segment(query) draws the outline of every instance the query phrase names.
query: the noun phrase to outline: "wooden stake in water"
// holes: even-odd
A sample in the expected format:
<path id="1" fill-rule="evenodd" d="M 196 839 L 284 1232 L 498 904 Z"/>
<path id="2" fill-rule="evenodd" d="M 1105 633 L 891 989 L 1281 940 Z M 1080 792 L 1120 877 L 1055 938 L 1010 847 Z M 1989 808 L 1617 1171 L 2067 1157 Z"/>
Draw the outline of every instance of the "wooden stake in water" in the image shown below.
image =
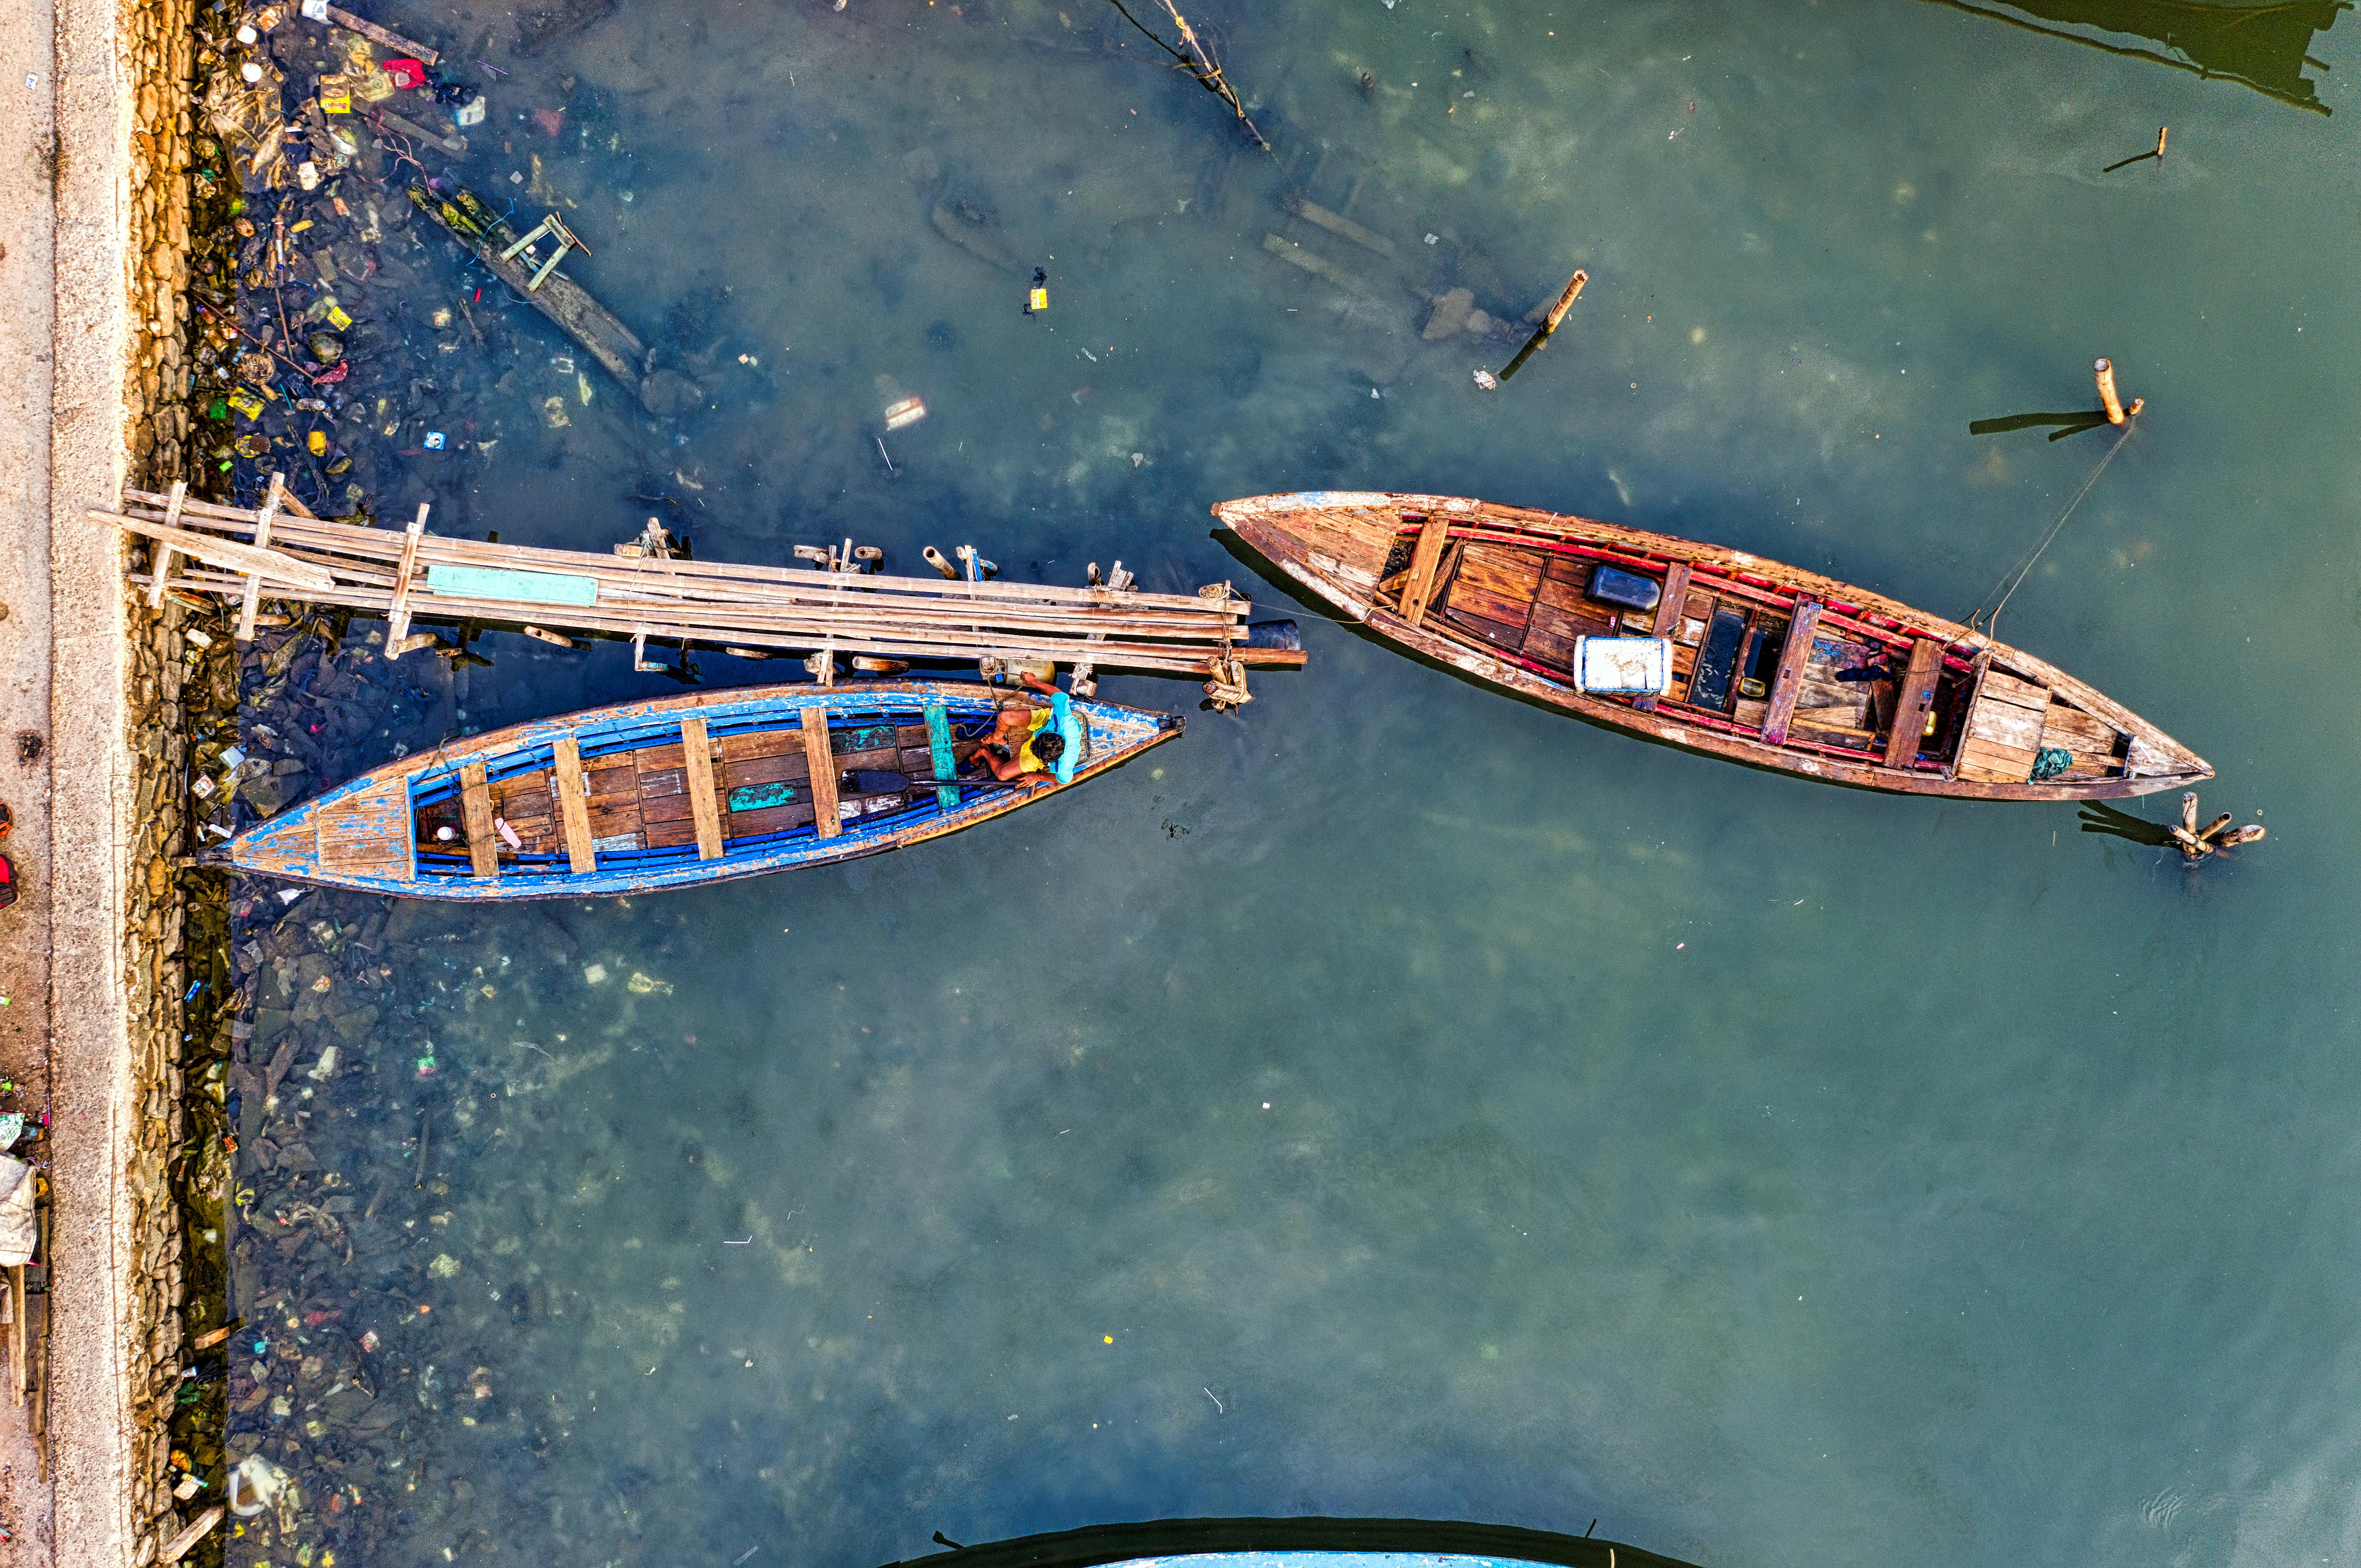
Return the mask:
<path id="1" fill-rule="evenodd" d="M 1514 376 L 1531 356 L 1543 347 L 1566 314 L 1587 281 L 1586 271 L 1577 269 L 1533 334 L 1497 378 L 1498 381 L 1504 383 Z"/>

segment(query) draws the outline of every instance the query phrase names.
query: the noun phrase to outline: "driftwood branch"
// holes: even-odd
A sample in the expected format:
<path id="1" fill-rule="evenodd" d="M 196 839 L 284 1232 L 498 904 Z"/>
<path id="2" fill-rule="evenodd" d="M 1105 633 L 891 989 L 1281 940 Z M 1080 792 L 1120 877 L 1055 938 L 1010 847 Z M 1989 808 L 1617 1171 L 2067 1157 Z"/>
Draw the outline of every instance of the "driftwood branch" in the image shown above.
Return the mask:
<path id="1" fill-rule="evenodd" d="M 1178 31 L 1182 45 L 1178 49 L 1141 23 L 1120 0 L 1109 0 L 1115 9 L 1140 32 L 1172 57 L 1176 68 L 1184 71 L 1208 91 L 1226 103 L 1259 148 L 1275 158 L 1275 151 L 1246 111 L 1236 92 L 1226 80 L 1222 67 L 1210 50 L 1179 12 L 1173 0 L 1158 0 Z"/>
<path id="2" fill-rule="evenodd" d="M 1498 376 L 1497 382 L 1504 383 L 1514 376 L 1532 355 L 1545 345 L 1547 340 L 1557 328 L 1587 281 L 1587 271 L 1576 269 L 1556 301 L 1545 314 L 1534 334 Z"/>

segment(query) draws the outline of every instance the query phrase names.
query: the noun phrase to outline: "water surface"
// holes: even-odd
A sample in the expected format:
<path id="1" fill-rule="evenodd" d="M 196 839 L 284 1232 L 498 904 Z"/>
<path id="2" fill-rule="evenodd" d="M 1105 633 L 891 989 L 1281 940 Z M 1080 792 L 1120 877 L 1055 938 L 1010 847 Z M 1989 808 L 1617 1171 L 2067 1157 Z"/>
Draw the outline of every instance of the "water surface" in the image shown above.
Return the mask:
<path id="1" fill-rule="evenodd" d="M 480 451 L 386 461 L 371 504 L 517 542 L 601 548 L 658 512 L 717 560 L 852 536 L 914 571 L 919 546 L 974 542 L 1009 575 L 1066 583 L 1116 557 L 1160 591 L 1225 578 L 1303 622 L 1312 664 L 1215 717 L 1187 683 L 1109 677 L 1114 699 L 1192 712 L 1185 740 L 1082 791 L 916 852 L 644 902 L 472 912 L 313 894 L 303 907 L 379 948 L 391 992 L 307 1136 L 319 1160 L 382 1200 L 341 1248 L 258 1264 L 264 1287 L 346 1314 L 305 1330 L 399 1414 L 371 1433 L 248 1415 L 309 1488 L 302 1527 L 233 1554 L 280 1562 L 300 1540 L 356 1561 L 872 1564 L 928 1548 L 1113 1519 L 1224 1513 L 1433 1514 L 1607 1534 L 1710 1564 L 2294 1563 L 2361 1554 L 2361 1324 L 2348 784 L 2356 766 L 2353 390 L 2351 23 L 2310 39 L 2327 114 L 1935 5 L 1276 4 L 1202 14 L 1277 158 L 1094 3 L 634 5 L 522 59 L 503 5 L 390 11 L 508 70 L 460 177 L 504 198 L 536 173 L 598 254 L 572 269 L 709 391 L 703 411 L 658 424 L 519 312 L 511 362 L 460 366 Z M 2102 353 L 2148 411 L 2009 608 L 2001 630 L 2162 724 L 2221 769 L 2203 804 L 2271 827 L 2266 844 L 2194 873 L 2053 810 L 1853 794 L 1655 748 L 1507 701 L 1332 626 L 1207 535 L 1213 499 L 1311 486 L 1471 493 L 1712 539 L 1962 614 L 2050 524 L 2114 435 L 1970 434 L 1971 421 L 2086 408 Z M 614 649 L 571 654 L 493 636 L 491 670 L 404 675 L 424 693 L 369 748 L 672 688 Z M 1501 317 L 1547 301 L 1578 264 L 1592 281 L 1559 338 L 1499 394 L 1472 385 L 1517 339 L 1424 341 L 1430 296 L 1457 286 Z M 1390 240 L 1389 259 L 1289 216 L 1287 183 Z M 480 282 L 431 230 L 417 309 Z M 1265 252 L 1273 233 L 1366 280 L 1349 294 Z M 1001 271 L 938 232 L 938 205 L 1009 257 Z M 884 404 L 915 392 L 929 416 L 878 444 Z M 2170 125 L 2168 157 L 2103 173 Z M 703 654 L 710 683 L 778 673 Z"/>

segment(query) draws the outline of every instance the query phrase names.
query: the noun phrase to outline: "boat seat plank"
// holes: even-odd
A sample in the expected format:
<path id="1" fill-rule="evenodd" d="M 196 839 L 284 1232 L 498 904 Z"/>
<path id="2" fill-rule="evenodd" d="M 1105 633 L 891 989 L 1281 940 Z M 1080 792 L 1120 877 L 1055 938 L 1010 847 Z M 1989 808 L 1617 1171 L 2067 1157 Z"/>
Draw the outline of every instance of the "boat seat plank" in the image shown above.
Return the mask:
<path id="1" fill-rule="evenodd" d="M 703 715 L 692 715 L 683 721 L 683 741 L 687 791 L 693 811 L 699 857 L 702 861 L 720 858 L 723 840 L 712 765 L 712 750 Z"/>
<path id="2" fill-rule="evenodd" d="M 1449 520 L 1439 514 L 1423 519 L 1409 571 L 1400 591 L 1400 617 L 1413 628 L 1420 624 L 1433 592 L 1447 542 Z"/>
<path id="3" fill-rule="evenodd" d="M 816 835 L 822 839 L 833 838 L 840 832 L 837 790 L 837 772 L 830 750 L 827 717 L 823 710 L 806 707 L 799 721 L 809 772 Z"/>
<path id="4" fill-rule="evenodd" d="M 588 874 L 596 868 L 584 775 L 577 737 L 563 733 L 555 743 L 554 780 L 563 823 L 565 845 L 573 874 Z"/>
<path id="5" fill-rule="evenodd" d="M 1890 724 L 1883 762 L 1889 767 L 1906 768 L 1915 762 L 1922 740 L 1926 718 L 1942 673 L 1943 644 L 1930 639 L 1917 639 L 1915 643 L 1897 692 L 1894 712 Z"/>
<path id="6" fill-rule="evenodd" d="M 2050 706 L 2052 694 L 2048 688 L 2028 683 L 1994 667 L 1987 671 L 1981 694 L 1983 698 L 2023 707 L 2037 712 L 2046 712 Z"/>
<path id="7" fill-rule="evenodd" d="M 486 765 L 479 758 L 463 762 L 460 773 L 463 812 L 472 874 L 479 879 L 498 876 L 498 854 L 500 845 L 493 822 L 493 814 Z"/>
<path id="8" fill-rule="evenodd" d="M 1823 607 L 1814 599 L 1799 599 L 1786 631 L 1767 702 L 1762 735 L 1765 744 L 1784 745 L 1797 702 L 1806 664 L 1813 650 L 1815 630 Z"/>
<path id="9" fill-rule="evenodd" d="M 1649 634 L 1661 639 L 1670 639 L 1677 629 L 1682 608 L 1686 599 L 1691 573 L 1690 563 L 1675 562 L 1666 571 L 1656 609 L 1653 613 Z M 1658 705 L 1659 696 L 1649 692 L 1635 698 L 1634 706 L 1639 711 L 1653 712 Z"/>

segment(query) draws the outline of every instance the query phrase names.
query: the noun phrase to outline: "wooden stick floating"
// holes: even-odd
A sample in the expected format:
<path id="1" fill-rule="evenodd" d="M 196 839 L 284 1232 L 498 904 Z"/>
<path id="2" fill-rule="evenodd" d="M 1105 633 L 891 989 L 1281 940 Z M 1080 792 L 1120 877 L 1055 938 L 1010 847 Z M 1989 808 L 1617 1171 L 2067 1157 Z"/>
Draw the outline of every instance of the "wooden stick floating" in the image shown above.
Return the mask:
<path id="1" fill-rule="evenodd" d="M 1531 356 L 1542 348 L 1562 322 L 1587 281 L 1587 272 L 1577 269 L 1533 334 L 1497 378 L 1498 382 L 1504 383 L 1513 377 Z"/>

